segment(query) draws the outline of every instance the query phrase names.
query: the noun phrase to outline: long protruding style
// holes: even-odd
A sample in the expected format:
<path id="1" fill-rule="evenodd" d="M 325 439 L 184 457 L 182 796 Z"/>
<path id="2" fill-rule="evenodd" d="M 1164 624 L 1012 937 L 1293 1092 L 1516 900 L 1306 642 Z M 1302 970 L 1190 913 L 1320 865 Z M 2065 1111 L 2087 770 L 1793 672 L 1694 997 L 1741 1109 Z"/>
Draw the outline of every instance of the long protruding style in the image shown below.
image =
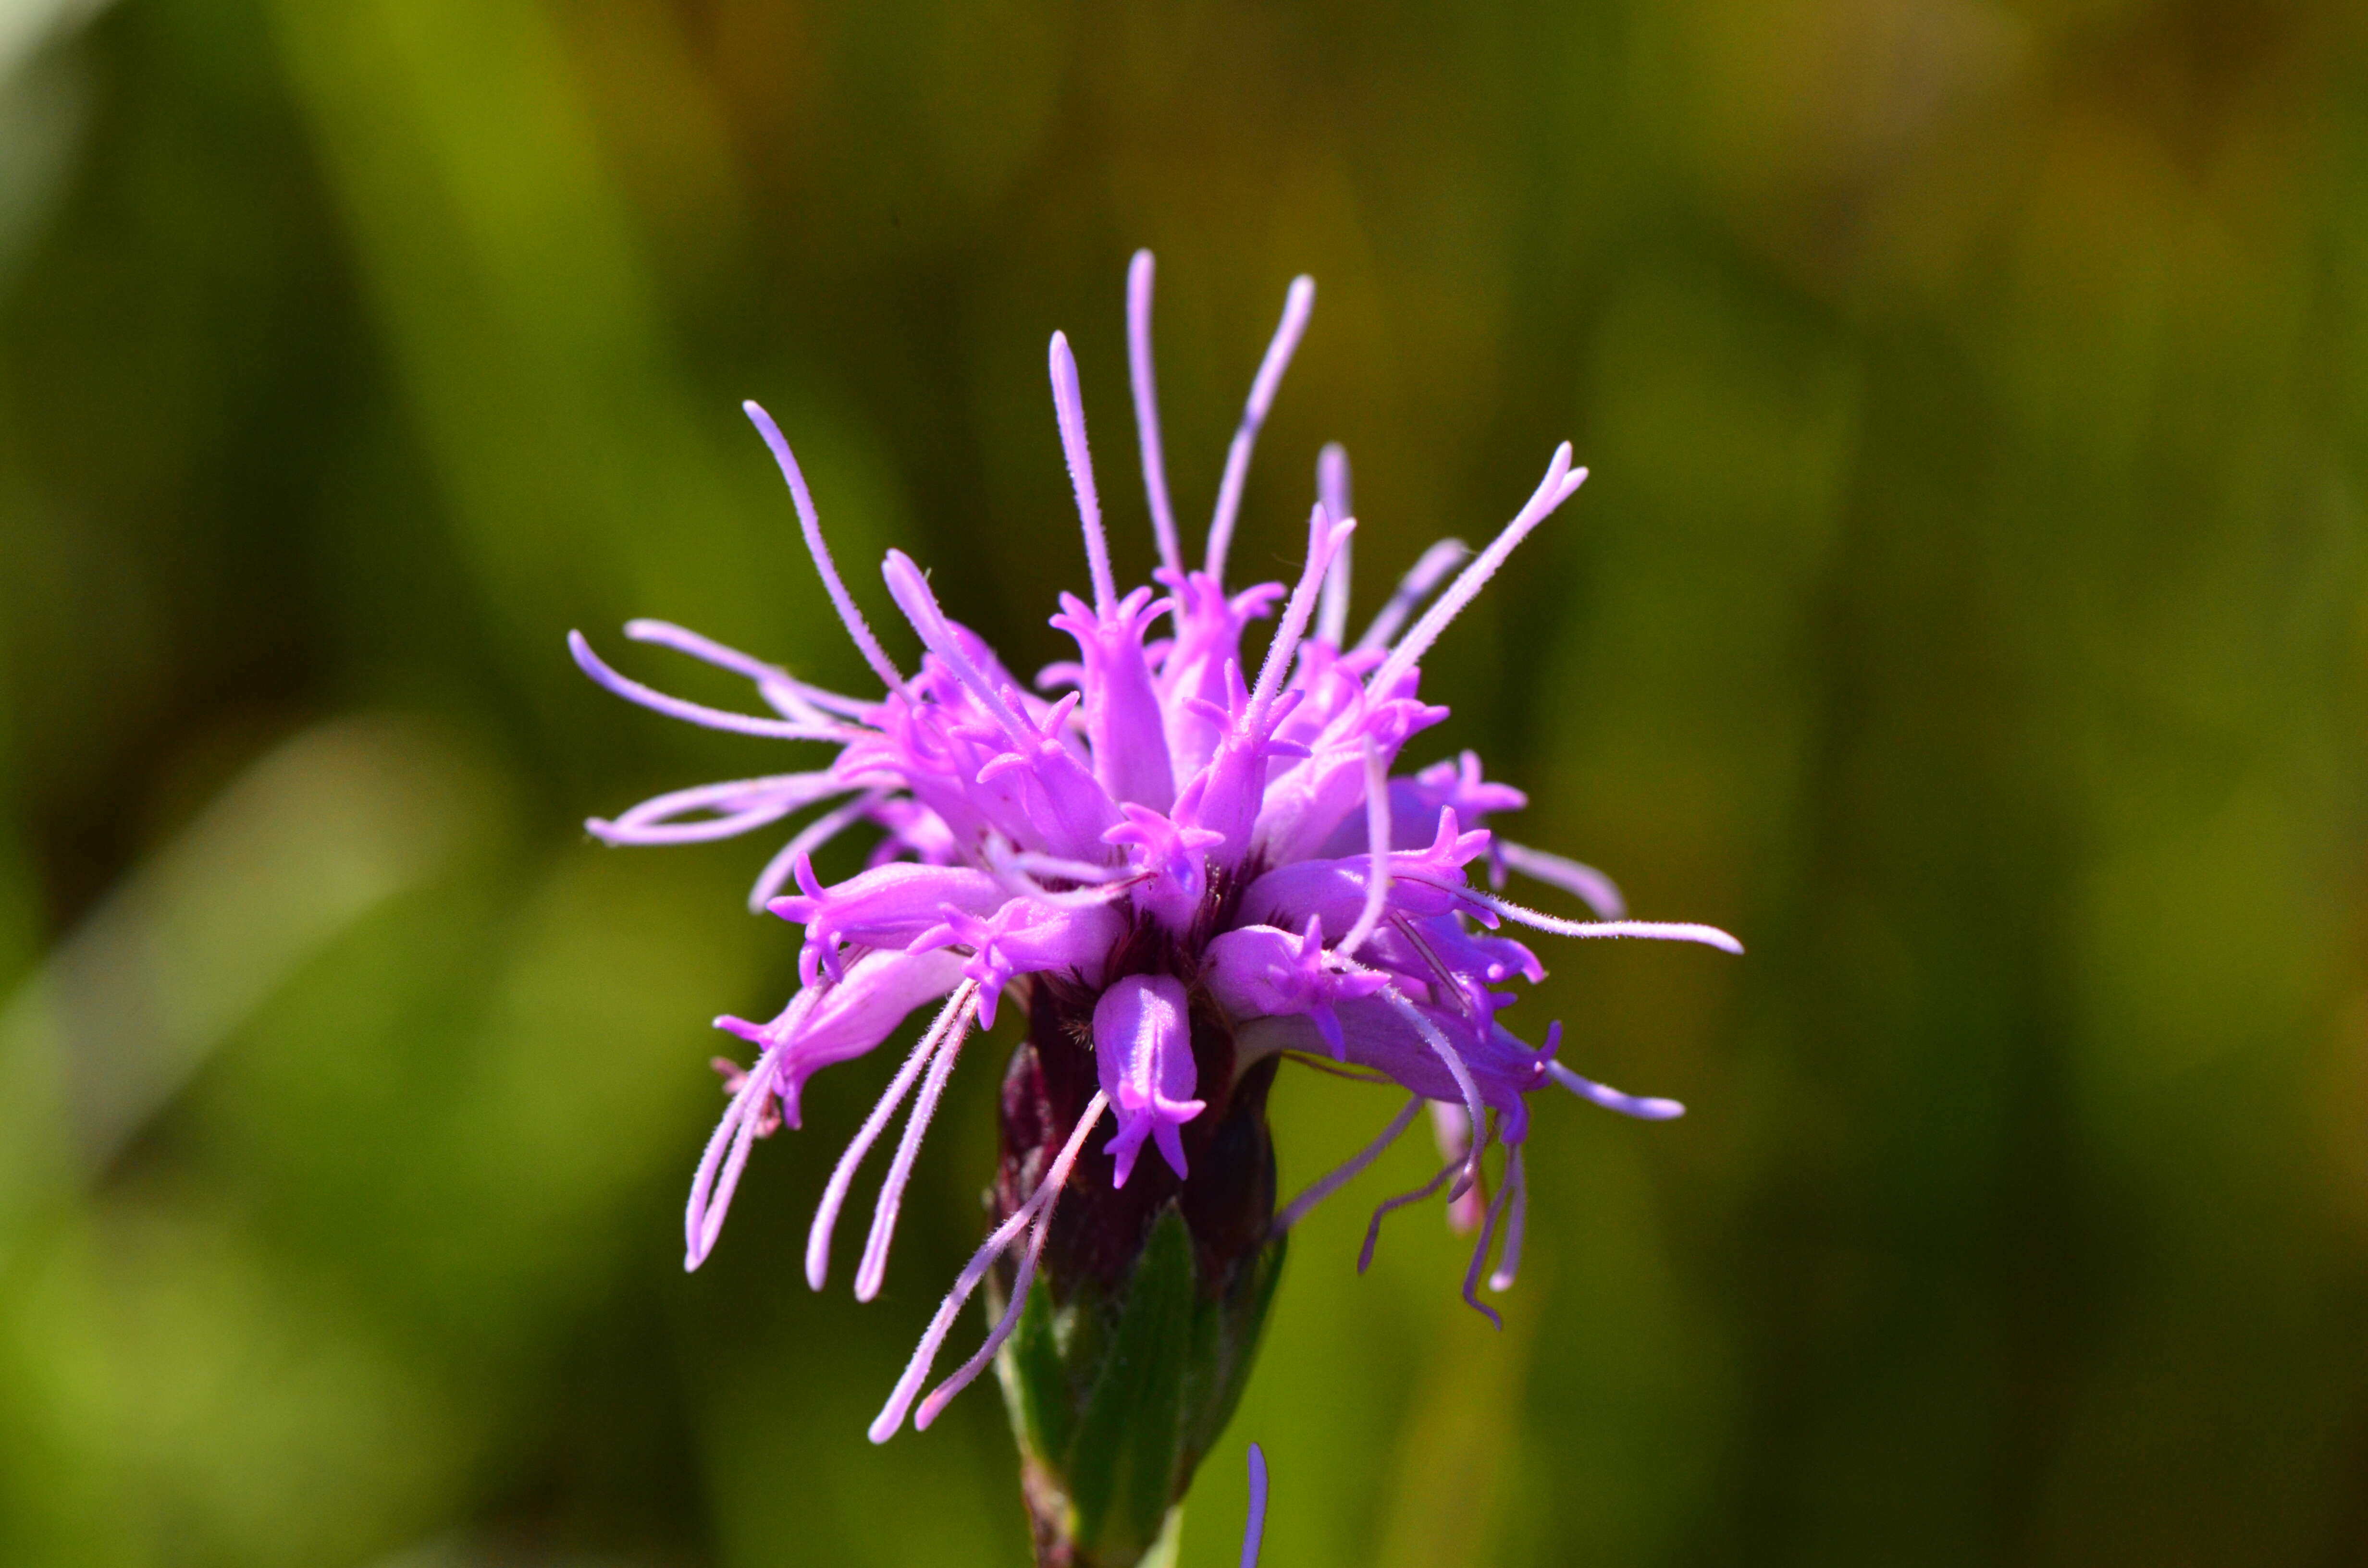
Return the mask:
<path id="1" fill-rule="evenodd" d="M 1156 367 L 1153 351 L 1152 319 L 1155 266 L 1152 251 L 1142 249 L 1133 256 L 1128 274 L 1128 330 L 1130 370 L 1146 497 L 1162 568 L 1170 579 L 1181 582 L 1185 570 L 1167 480 L 1157 403 Z"/>
<path id="2" fill-rule="evenodd" d="M 1314 308 L 1315 280 L 1304 275 L 1293 279 L 1288 290 L 1281 320 L 1258 370 L 1229 449 L 1208 538 L 1203 570 L 1212 582 L 1222 584 L 1253 449 Z"/>
<path id="3" fill-rule="evenodd" d="M 768 412 L 752 400 L 743 403 L 744 412 L 757 427 L 775 459 L 790 488 L 809 552 L 848 632 L 863 657 L 889 690 L 900 689 L 904 679 L 870 629 L 837 572 L 821 531 L 818 515 L 791 447 Z"/>

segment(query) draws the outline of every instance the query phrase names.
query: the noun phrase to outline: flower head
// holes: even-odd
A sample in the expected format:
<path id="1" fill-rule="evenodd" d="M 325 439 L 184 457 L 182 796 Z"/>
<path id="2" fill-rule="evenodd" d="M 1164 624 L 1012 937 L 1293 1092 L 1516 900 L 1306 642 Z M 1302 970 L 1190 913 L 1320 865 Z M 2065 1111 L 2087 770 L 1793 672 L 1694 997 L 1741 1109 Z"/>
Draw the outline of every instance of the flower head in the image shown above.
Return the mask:
<path id="1" fill-rule="evenodd" d="M 665 696 L 612 670 L 579 635 L 570 644 L 587 675 L 632 701 L 706 726 L 836 750 L 822 767 L 664 794 L 589 828 L 610 844 L 684 843 L 743 834 L 818 807 L 757 877 L 751 903 L 804 929 L 798 993 L 770 1021 L 717 1020 L 756 1050 L 698 1169 L 687 1214 L 687 1266 L 712 1249 L 754 1140 L 798 1119 L 802 1086 L 821 1067 L 870 1053 L 925 1003 L 938 1011 L 831 1176 L 809 1235 L 808 1276 L 819 1289 L 854 1171 L 908 1098 L 913 1102 L 855 1278 L 860 1298 L 876 1294 L 914 1156 L 968 1034 L 1019 994 L 1031 1024 L 1006 1094 L 1006 1157 L 994 1230 L 948 1296 L 871 1432 L 883 1440 L 911 1414 L 924 1426 L 1014 1331 L 1049 1243 L 1058 1267 L 1091 1275 L 1103 1254 L 1054 1208 L 1066 1190 L 1134 1216 L 1118 1255 L 1143 1247 L 1156 1203 L 1180 1202 L 1201 1270 L 1260 1249 L 1379 1155 L 1428 1102 L 1438 1107 L 1447 1163 L 1426 1187 L 1381 1205 L 1381 1215 L 1441 1188 L 1480 1224 L 1464 1294 L 1511 1284 L 1521 1244 L 1530 1096 L 1552 1084 L 1633 1117 L 1667 1118 L 1682 1108 L 1608 1090 L 1556 1061 L 1559 1025 L 1533 1045 L 1500 1019 L 1543 968 L 1508 926 L 1568 937 L 1653 937 L 1740 949 L 1712 926 L 1633 922 L 1600 872 L 1499 838 L 1483 821 L 1527 803 L 1469 754 L 1405 775 L 1394 771 L 1408 740 L 1447 714 L 1417 696 L 1423 655 L 1522 540 L 1584 482 L 1565 444 L 1513 520 L 1476 556 L 1452 540 L 1424 554 L 1360 638 L 1348 640 L 1351 520 L 1346 457 L 1326 448 L 1296 581 L 1229 589 L 1225 564 L 1253 445 L 1314 302 L 1309 280 L 1295 281 L 1229 453 L 1201 563 L 1182 559 L 1160 452 L 1149 343 L 1151 260 L 1143 253 L 1130 276 L 1130 340 L 1144 472 L 1161 562 L 1152 585 L 1121 591 L 1110 563 L 1074 358 L 1057 333 L 1049 354 L 1054 409 L 1082 526 L 1087 596 L 1064 595 L 1052 624 L 1076 641 L 1079 657 L 1023 686 L 983 640 L 950 617 L 920 566 L 892 550 L 882 577 L 921 649 L 910 672 L 893 660 L 839 577 L 791 449 L 762 408 L 746 407 L 781 467 L 821 579 L 882 690 L 848 697 L 664 622 L 634 621 L 627 632 L 746 676 L 769 712 L 723 711 Z M 1410 1098 L 1372 1146 L 1275 1214 L 1261 1101 L 1275 1060 L 1297 1054 L 1400 1086 Z M 985 1346 L 924 1400 L 921 1390 L 962 1304 L 999 1267 L 990 1292 L 1007 1302 Z M 825 886 L 810 857 L 833 836 L 860 827 L 879 835 L 869 869 Z M 1511 872 L 1576 894 L 1598 918 L 1548 915 L 1502 896 Z M 1494 1198 L 1481 1199 L 1484 1153 L 1507 1151 Z M 1225 1165 L 1264 1158 L 1264 1186 Z M 1250 627 L 1272 617 L 1262 650 L 1244 646 Z"/>

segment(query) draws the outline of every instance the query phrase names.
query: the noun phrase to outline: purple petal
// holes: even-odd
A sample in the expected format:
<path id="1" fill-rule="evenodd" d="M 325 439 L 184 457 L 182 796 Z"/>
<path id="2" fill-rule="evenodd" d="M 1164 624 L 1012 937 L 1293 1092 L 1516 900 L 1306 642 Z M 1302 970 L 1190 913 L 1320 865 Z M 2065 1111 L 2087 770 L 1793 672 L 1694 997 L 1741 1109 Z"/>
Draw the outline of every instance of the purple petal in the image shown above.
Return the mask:
<path id="1" fill-rule="evenodd" d="M 1123 1187 L 1146 1138 L 1154 1142 L 1179 1178 L 1188 1174 L 1178 1129 L 1206 1108 L 1203 1102 L 1190 1098 L 1196 1086 L 1196 1068 L 1191 1049 L 1188 999 L 1182 983 L 1171 976 L 1130 975 L 1121 979 L 1104 992 L 1094 1011 L 1094 1037 L 1099 1078 L 1119 1121 L 1119 1131 L 1108 1147 L 1115 1162 L 1113 1186 Z"/>

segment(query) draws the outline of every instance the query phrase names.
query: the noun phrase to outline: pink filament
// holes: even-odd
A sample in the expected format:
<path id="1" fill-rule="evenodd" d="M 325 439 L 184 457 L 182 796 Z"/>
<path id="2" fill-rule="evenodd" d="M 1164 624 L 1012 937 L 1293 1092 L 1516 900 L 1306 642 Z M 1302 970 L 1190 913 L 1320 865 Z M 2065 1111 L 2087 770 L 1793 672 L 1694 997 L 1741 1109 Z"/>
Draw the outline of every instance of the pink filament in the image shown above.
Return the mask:
<path id="1" fill-rule="evenodd" d="M 1272 1233 L 1278 1236 L 1288 1232 L 1317 1205 L 1366 1169 L 1406 1130 L 1426 1102 L 1421 1095 L 1415 1095 L 1377 1138 L 1361 1150 L 1302 1192 L 1276 1217 Z"/>
<path id="2" fill-rule="evenodd" d="M 666 695 L 620 674 L 599 658 L 580 632 L 571 631 L 568 640 L 571 652 L 585 673 L 612 693 L 655 711 L 703 727 L 774 739 L 812 739 L 847 744 L 868 733 L 858 726 L 841 722 L 814 723 L 743 714 L 716 709 Z"/>
<path id="3" fill-rule="evenodd" d="M 1351 579 L 1351 548 L 1345 542 L 1337 553 L 1326 576 L 1317 625 L 1317 638 L 1337 650 L 1344 646 Z M 1317 476 L 1319 500 L 1335 522 L 1351 517 L 1350 471 L 1345 449 L 1336 441 L 1324 447 L 1318 455 Z"/>
<path id="4" fill-rule="evenodd" d="M 1445 628 L 1471 602 L 1522 540 L 1585 482 L 1586 469 L 1571 470 L 1571 448 L 1566 441 L 1556 449 L 1544 479 L 1530 499 L 1490 545 L 1463 571 L 1445 593 L 1422 615 L 1368 682 L 1368 691 L 1386 696 L 1399 678 L 1423 656 Z"/>
<path id="5" fill-rule="evenodd" d="M 1282 318 L 1258 372 L 1229 450 L 1207 543 L 1204 570 L 1212 581 L 1221 583 L 1254 445 L 1312 312 L 1315 293 L 1314 279 L 1304 275 L 1293 279 L 1288 290 Z"/>
<path id="6" fill-rule="evenodd" d="M 747 904 L 752 914 L 760 914 L 789 879 L 799 858 L 809 855 L 860 820 L 887 795 L 883 790 L 872 790 L 814 819 L 795 835 L 768 861 L 751 888 Z"/>
<path id="7" fill-rule="evenodd" d="M 1448 1161 L 1434 1176 L 1419 1187 L 1387 1199 L 1376 1207 L 1371 1219 L 1367 1233 L 1359 1256 L 1358 1271 L 1360 1275 L 1368 1270 L 1377 1244 L 1383 1220 L 1387 1213 L 1429 1197 L 1462 1167 L 1465 1162 L 1459 1158 Z"/>
<path id="8" fill-rule="evenodd" d="M 1435 587 L 1446 574 L 1472 552 L 1462 540 L 1447 539 L 1432 544 L 1402 578 L 1397 588 L 1350 652 L 1361 653 L 1386 648 L 1416 605 Z"/>
<path id="9" fill-rule="evenodd" d="M 905 1191 L 918 1152 L 970 1027 L 979 990 L 978 983 L 970 980 L 961 988 L 966 1006 L 955 1017 L 930 1064 L 876 1202 L 874 1219 L 856 1276 L 854 1293 L 860 1301 L 875 1300 L 883 1281 L 887 1260 Z"/>
<path id="10" fill-rule="evenodd" d="M 1064 1185 L 1087 1137 L 1109 1105 L 1107 1094 L 1096 1093 L 1050 1170 L 1026 1202 L 993 1232 L 973 1256 L 939 1308 L 886 1403 L 867 1432 L 872 1443 L 884 1443 L 901 1426 L 956 1317 L 988 1270 L 1019 1236 L 1050 1209 Z M 981 1355 L 936 1392 L 949 1397 L 970 1381 L 1016 1324 L 1026 1297 L 1024 1289 L 1015 1290 L 1010 1305 Z M 1031 1249 L 1022 1267 L 1031 1277 L 1035 1249 Z M 944 1402 L 933 1395 L 932 1416 Z"/>
<path id="11" fill-rule="evenodd" d="M 1461 890 L 1474 903 L 1495 914 L 1532 928 L 1574 938 L 1640 938 L 1683 941 L 1707 945 L 1736 956 L 1745 950 L 1737 939 L 1718 927 L 1694 923 L 1644 922 L 1624 920 L 1577 922 L 1550 916 L 1478 889 Z"/>
<path id="12" fill-rule="evenodd" d="M 1565 857 L 1510 842 L 1499 836 L 1492 846 L 1504 865 L 1527 876 L 1575 894 L 1605 920 L 1619 920 L 1626 915 L 1625 900 L 1611 879 L 1598 869 Z"/>
<path id="13" fill-rule="evenodd" d="M 1488 1278 L 1489 1290 L 1502 1293 L 1514 1286 L 1520 1264 L 1525 1228 L 1527 1185 L 1520 1146 L 1510 1147 L 1504 1178 L 1510 1196 L 1503 1243 L 1497 1269 Z"/>
<path id="14" fill-rule="evenodd" d="M 810 1229 L 805 1262 L 809 1288 L 821 1290 L 826 1278 L 831 1235 L 858 1167 L 905 1099 L 925 1065 L 931 1060 L 958 1011 L 974 1002 L 975 983 L 966 982 L 956 992 L 911 1052 L 834 1168 Z"/>
<path id="15" fill-rule="evenodd" d="M 1501 1315 L 1478 1299 L 1477 1290 L 1489 1251 L 1507 1201 L 1514 1189 L 1511 1173 L 1508 1166 L 1508 1178 L 1489 1206 L 1463 1282 L 1463 1296 L 1465 1302 L 1485 1316 L 1501 1332 L 1503 1326 Z"/>
<path id="16" fill-rule="evenodd" d="M 891 692 L 902 687 L 903 677 L 869 627 L 837 572 L 821 531 L 818 517 L 802 472 L 788 443 L 770 415 L 754 401 L 746 401 L 742 407 L 767 444 L 790 487 L 807 547 L 830 597 L 852 640 L 876 675 Z"/>
<path id="17" fill-rule="evenodd" d="M 1350 960 L 1376 927 L 1383 915 L 1390 879 L 1391 814 L 1386 769 L 1374 738 L 1369 731 L 1363 741 L 1370 863 L 1363 905 L 1355 923 L 1335 949 L 1338 957 Z"/>
<path id="18" fill-rule="evenodd" d="M 1076 361 L 1064 334 L 1055 331 L 1050 343 L 1050 369 L 1057 421 L 1079 513 L 1093 585 L 1097 615 L 1106 619 L 1111 615 L 1118 598 L 1093 473 Z"/>
<path id="19" fill-rule="evenodd" d="M 1144 248 L 1134 254 L 1128 274 L 1128 313 L 1130 369 L 1146 494 L 1161 563 L 1172 579 L 1182 580 L 1183 562 L 1166 478 L 1157 403 L 1151 320 L 1155 265 L 1152 253 Z"/>

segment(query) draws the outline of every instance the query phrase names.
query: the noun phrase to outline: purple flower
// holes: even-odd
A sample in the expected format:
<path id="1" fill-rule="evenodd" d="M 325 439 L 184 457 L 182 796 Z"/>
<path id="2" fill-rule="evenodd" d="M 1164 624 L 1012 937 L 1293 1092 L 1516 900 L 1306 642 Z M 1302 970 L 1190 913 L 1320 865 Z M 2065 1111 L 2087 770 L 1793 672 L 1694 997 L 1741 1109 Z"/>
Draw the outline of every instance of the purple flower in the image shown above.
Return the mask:
<path id="1" fill-rule="evenodd" d="M 1299 1054 L 1397 1085 L 1411 1096 L 1372 1145 L 1281 1210 L 1276 1234 L 1359 1173 L 1432 1104 L 1446 1159 L 1433 1180 L 1375 1210 L 1366 1260 L 1384 1213 L 1442 1189 L 1480 1231 L 1463 1293 L 1483 1312 L 1476 1287 L 1511 1284 L 1522 1240 L 1530 1095 L 1552 1084 L 1632 1117 L 1669 1118 L 1682 1108 L 1604 1088 L 1556 1061 L 1558 1024 L 1532 1046 L 1499 1019 L 1543 966 L 1508 926 L 1569 937 L 1654 937 L 1741 949 L 1713 926 L 1632 921 L 1600 872 L 1499 838 L 1482 821 L 1526 804 L 1520 791 L 1486 779 L 1474 755 L 1394 777 L 1401 748 L 1447 712 L 1418 699 L 1419 660 L 1520 541 L 1581 485 L 1565 444 L 1518 514 L 1476 557 L 1452 540 L 1424 554 L 1360 638 L 1348 639 L 1350 520 L 1347 460 L 1327 447 L 1298 580 L 1229 591 L 1224 566 L 1254 441 L 1313 305 L 1313 283 L 1296 280 L 1229 453 L 1201 565 L 1184 562 L 1164 478 L 1149 344 L 1151 257 L 1140 253 L 1130 275 L 1130 341 L 1143 466 L 1160 561 L 1153 587 L 1121 592 L 1110 562 L 1074 360 L 1062 335 L 1050 345 L 1053 403 L 1081 521 L 1090 598 L 1064 595 L 1052 624 L 1076 640 L 1079 656 L 1023 687 L 980 638 L 947 616 L 922 569 L 900 551 L 886 556 L 884 583 L 922 648 L 910 674 L 892 660 L 839 578 L 791 450 L 763 409 L 746 406 L 782 469 L 819 574 L 882 692 L 845 697 L 664 622 L 633 621 L 626 631 L 748 677 L 769 713 L 725 712 L 662 695 L 615 672 L 576 634 L 574 655 L 594 680 L 637 703 L 706 726 L 837 749 L 826 767 L 670 792 L 588 827 L 609 844 L 688 843 L 746 832 L 822 806 L 768 863 L 750 903 L 804 927 L 799 992 L 771 1021 L 717 1020 L 757 1049 L 699 1165 L 687 1213 L 687 1267 L 697 1267 L 713 1244 L 754 1140 L 799 1120 L 802 1086 L 822 1066 L 871 1052 L 924 1002 L 939 1010 L 832 1175 L 810 1231 L 806 1272 L 818 1289 L 856 1167 L 912 1097 L 855 1278 L 859 1298 L 876 1294 L 914 1156 L 965 1040 L 1013 986 L 1052 985 L 1084 1001 L 1099 1092 L 1028 1160 L 1026 1181 L 939 1312 L 871 1433 L 883 1441 L 911 1411 L 921 1426 L 986 1365 L 1018 1322 L 1062 1195 L 1082 1160 L 1110 1159 L 1108 1189 L 1127 1185 L 1147 1143 L 1180 1180 L 1195 1120 L 1266 1058 Z M 985 1346 L 914 1407 L 960 1307 L 1000 1261 L 1014 1282 Z M 866 824 L 880 835 L 870 869 L 826 887 L 810 856 L 837 835 Z M 1577 895 L 1599 918 L 1551 916 L 1502 895 L 1512 872 Z M 1229 1082 L 1210 1082 L 1193 1041 L 1203 1018 L 1230 1037 Z M 1483 1156 L 1493 1143 L 1507 1150 L 1494 1197 L 1483 1199 Z M 1244 652 L 1246 630 L 1277 616 L 1261 654 Z M 1116 1134 L 1087 1144 L 1105 1110 Z"/>

